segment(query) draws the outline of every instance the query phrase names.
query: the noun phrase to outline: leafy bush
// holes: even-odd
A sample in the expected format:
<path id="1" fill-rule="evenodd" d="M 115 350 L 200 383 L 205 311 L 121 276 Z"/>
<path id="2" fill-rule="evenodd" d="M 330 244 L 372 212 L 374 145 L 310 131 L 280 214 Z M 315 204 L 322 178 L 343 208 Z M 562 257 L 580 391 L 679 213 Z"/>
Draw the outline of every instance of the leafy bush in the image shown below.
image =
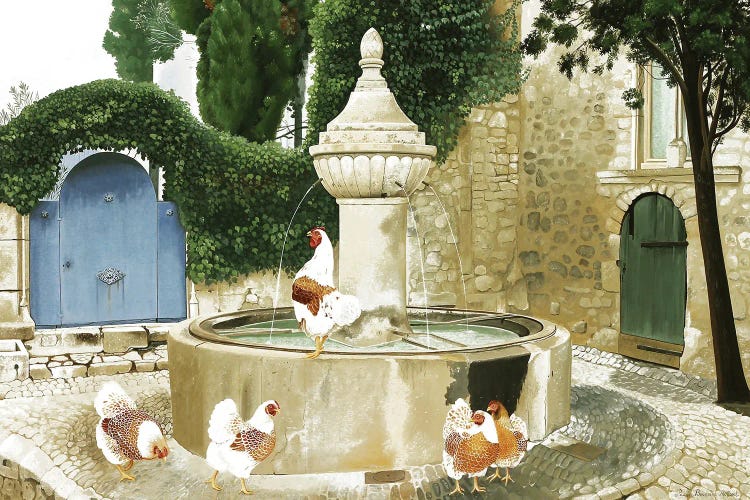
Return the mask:
<path id="1" fill-rule="evenodd" d="M 244 273 L 277 267 L 284 234 L 293 210 L 304 192 L 316 179 L 309 154 L 300 149 L 284 149 L 276 143 L 257 144 L 203 125 L 192 116 L 185 102 L 149 83 L 134 84 L 117 80 L 100 80 L 56 92 L 28 106 L 6 126 L 0 128 L 0 201 L 16 207 L 20 213 L 29 213 L 40 198 L 55 186 L 60 158 L 67 152 L 85 149 L 121 150 L 131 148 L 165 169 L 165 198 L 175 201 L 180 208 L 180 218 L 188 233 L 188 275 L 196 282 L 227 280 Z M 304 233 L 315 224 L 334 226 L 337 219 L 335 202 L 319 187 L 298 213 L 289 235 L 284 259 L 287 269 L 296 268 L 310 256 Z"/>
<path id="2" fill-rule="evenodd" d="M 318 133 L 344 106 L 359 74 L 359 46 L 362 35 L 372 26 L 378 30 L 385 44 L 383 74 L 403 111 L 426 133 L 427 143 L 438 147 L 437 161 L 442 162 L 457 144 L 460 130 L 472 107 L 501 100 L 506 94 L 517 92 L 523 80 L 515 10 L 518 2 L 514 2 L 504 14 L 492 14 L 494 0 L 349 0 L 325 1 L 316 6 L 310 27 L 312 37 L 316 72 L 308 106 L 310 140 L 317 141 Z"/>

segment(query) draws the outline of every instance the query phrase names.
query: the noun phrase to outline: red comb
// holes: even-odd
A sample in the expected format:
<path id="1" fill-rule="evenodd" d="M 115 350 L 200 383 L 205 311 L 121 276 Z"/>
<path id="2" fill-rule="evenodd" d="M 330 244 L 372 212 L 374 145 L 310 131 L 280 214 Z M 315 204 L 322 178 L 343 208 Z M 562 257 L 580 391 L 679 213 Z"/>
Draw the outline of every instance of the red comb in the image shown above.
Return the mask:
<path id="1" fill-rule="evenodd" d="M 326 228 L 323 226 L 317 226 L 313 228 L 312 227 L 311 231 L 314 230 L 319 230 L 326 231 Z"/>

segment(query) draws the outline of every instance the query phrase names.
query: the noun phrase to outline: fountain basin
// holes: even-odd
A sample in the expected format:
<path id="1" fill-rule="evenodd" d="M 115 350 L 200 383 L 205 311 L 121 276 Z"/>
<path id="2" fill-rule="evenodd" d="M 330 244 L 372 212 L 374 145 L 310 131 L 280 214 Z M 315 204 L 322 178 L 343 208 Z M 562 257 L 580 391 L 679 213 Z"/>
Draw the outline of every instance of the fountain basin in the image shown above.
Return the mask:
<path id="1" fill-rule="evenodd" d="M 485 409 L 490 399 L 498 399 L 527 422 L 530 440 L 538 440 L 570 421 L 571 344 L 567 330 L 543 320 L 524 316 L 433 308 L 408 310 L 414 334 L 405 339 L 360 349 L 330 339 L 322 356 L 315 360 L 304 359 L 304 354 L 313 350 L 312 341 L 294 333 L 292 310 L 254 310 L 214 315 L 180 323 L 170 332 L 168 343 L 175 440 L 191 452 L 204 457 L 208 445 L 207 424 L 215 404 L 226 398 L 234 399 L 244 418 L 249 418 L 260 402 L 275 398 L 283 410 L 275 419 L 277 442 L 273 455 L 256 469 L 257 473 L 291 474 L 389 470 L 442 462 L 442 428 L 448 407 L 459 397 L 468 398 L 474 409 Z M 273 316 L 275 332 L 270 343 L 267 323 Z M 467 320 L 471 334 L 462 327 Z M 429 322 L 430 336 L 425 334 Z"/>

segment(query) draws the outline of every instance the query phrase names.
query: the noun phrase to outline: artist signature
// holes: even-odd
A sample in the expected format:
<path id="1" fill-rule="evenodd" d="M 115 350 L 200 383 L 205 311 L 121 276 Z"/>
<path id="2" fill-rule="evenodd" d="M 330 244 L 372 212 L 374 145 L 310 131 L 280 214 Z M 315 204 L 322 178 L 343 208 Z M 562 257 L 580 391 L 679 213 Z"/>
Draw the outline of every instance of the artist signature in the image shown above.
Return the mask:
<path id="1" fill-rule="evenodd" d="M 699 487 L 695 487 L 691 489 L 685 488 L 679 488 L 671 490 L 669 494 L 669 498 L 674 500 L 692 498 L 706 498 L 710 497 L 717 498 L 740 498 L 740 492 L 735 488 L 727 490 L 712 491 Z"/>

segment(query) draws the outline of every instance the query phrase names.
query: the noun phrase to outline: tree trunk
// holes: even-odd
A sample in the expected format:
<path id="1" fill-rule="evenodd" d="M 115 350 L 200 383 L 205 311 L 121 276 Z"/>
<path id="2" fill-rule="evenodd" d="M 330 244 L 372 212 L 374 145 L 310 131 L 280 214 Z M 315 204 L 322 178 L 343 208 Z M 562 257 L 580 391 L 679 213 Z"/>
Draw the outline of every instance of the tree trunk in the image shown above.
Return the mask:
<path id="1" fill-rule="evenodd" d="M 717 211 L 715 184 L 713 170 L 713 163 L 710 151 L 711 145 L 706 144 L 701 133 L 701 116 L 696 92 L 693 96 L 685 96 L 685 107 L 693 167 L 699 232 L 704 263 L 708 297 L 718 391 L 717 403 L 738 402 L 750 402 L 750 392 L 744 375 L 733 314 Z M 705 155 L 704 148 L 708 151 Z"/>

